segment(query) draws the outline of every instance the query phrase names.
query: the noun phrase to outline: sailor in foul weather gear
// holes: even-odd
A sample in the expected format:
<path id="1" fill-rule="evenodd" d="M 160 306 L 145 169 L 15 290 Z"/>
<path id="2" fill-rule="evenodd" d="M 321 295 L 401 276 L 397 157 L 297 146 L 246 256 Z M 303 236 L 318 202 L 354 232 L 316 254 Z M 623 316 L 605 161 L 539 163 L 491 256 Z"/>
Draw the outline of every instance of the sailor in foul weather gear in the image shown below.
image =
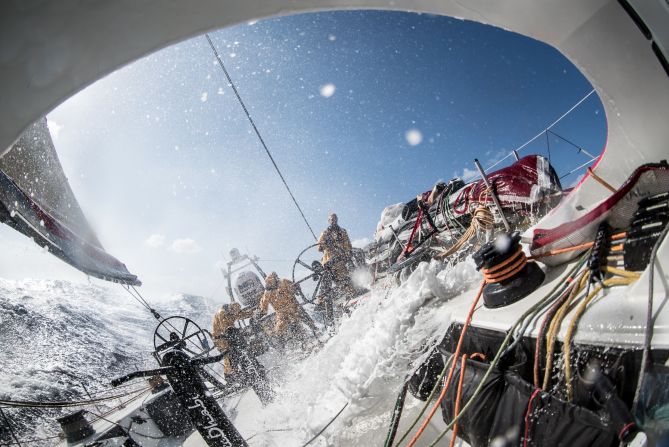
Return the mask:
<path id="1" fill-rule="evenodd" d="M 301 325 L 302 321 L 312 329 L 316 329 L 308 315 L 305 314 L 298 302 L 295 295 L 295 287 L 294 283 L 286 279 L 280 279 L 275 271 L 267 276 L 265 283 L 265 290 L 260 303 L 259 315 L 266 314 L 270 305 L 275 309 L 275 325 L 272 332 L 280 341 L 282 345 L 293 335 L 298 337 L 304 339 L 305 335 Z"/>
<path id="2" fill-rule="evenodd" d="M 222 352 L 227 351 L 231 351 L 231 346 L 228 334 L 230 329 L 235 327 L 235 321 L 242 320 L 253 317 L 254 313 L 252 309 L 242 309 L 239 303 L 233 303 L 229 304 L 224 304 L 214 317 L 213 321 L 212 336 L 216 347 Z M 235 371 L 233 367 L 230 353 L 223 358 L 225 376 L 234 374 Z"/>
<path id="3" fill-rule="evenodd" d="M 274 395 L 268 383 L 264 366 L 251 354 L 251 350 L 241 330 L 234 325 L 236 321 L 254 317 L 253 309 L 242 309 L 238 303 L 224 304 L 214 318 L 212 335 L 216 347 L 222 352 L 228 351 L 223 361 L 226 382 L 244 387 L 248 386 L 253 389 L 263 405 L 272 401 Z"/>
<path id="4" fill-rule="evenodd" d="M 318 250 L 323 252 L 322 264 L 326 267 L 327 271 L 322 280 L 321 289 L 321 293 L 318 300 L 318 304 L 325 306 L 325 316 L 326 324 L 330 325 L 334 323 L 333 294 L 333 282 L 343 293 L 349 299 L 355 296 L 355 290 L 350 277 L 349 268 L 352 263 L 352 246 L 348 235 L 345 229 L 341 228 L 338 224 L 338 218 L 335 213 L 331 213 L 328 218 L 329 227 L 322 232 L 318 241 Z"/>

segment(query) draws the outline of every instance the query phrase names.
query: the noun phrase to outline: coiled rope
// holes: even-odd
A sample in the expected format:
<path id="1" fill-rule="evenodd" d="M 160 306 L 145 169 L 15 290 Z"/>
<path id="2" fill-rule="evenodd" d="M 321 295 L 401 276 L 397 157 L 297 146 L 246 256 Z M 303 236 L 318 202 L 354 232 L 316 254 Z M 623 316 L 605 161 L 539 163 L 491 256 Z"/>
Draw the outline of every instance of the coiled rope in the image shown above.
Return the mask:
<path id="1" fill-rule="evenodd" d="M 492 229 L 494 222 L 494 217 L 489 209 L 484 205 L 480 205 L 472 214 L 472 220 L 469 226 L 458 240 L 450 247 L 446 250 L 441 251 L 436 254 L 434 258 L 446 258 L 459 251 L 470 239 L 476 235 L 479 230 L 486 231 Z"/>
<path id="2" fill-rule="evenodd" d="M 517 250 L 510 257 L 494 266 L 489 268 L 482 268 L 481 270 L 484 275 L 485 282 L 489 284 L 503 281 L 512 277 L 521 271 L 527 265 L 527 258 L 520 245 L 518 245 Z"/>

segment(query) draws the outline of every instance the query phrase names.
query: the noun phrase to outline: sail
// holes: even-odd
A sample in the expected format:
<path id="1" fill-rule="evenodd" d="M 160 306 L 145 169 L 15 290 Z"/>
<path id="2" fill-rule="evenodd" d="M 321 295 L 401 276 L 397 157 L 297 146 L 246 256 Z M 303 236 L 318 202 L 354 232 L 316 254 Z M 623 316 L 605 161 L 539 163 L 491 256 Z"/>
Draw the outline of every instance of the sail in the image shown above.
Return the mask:
<path id="1" fill-rule="evenodd" d="M 46 117 L 29 127 L 7 153 L 0 157 L 0 221 L 33 239 L 36 243 L 71 265 L 89 275 L 109 281 L 135 285 L 140 285 L 136 275 L 131 274 L 124 264 L 106 252 L 91 228 L 74 195 L 57 156 L 47 125 Z"/>

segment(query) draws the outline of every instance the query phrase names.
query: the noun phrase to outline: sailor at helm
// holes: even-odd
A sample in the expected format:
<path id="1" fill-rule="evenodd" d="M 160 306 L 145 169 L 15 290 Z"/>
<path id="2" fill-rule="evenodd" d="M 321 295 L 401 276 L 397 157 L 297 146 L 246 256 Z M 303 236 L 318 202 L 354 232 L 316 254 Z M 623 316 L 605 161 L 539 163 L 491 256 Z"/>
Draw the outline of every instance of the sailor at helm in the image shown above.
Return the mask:
<path id="1" fill-rule="evenodd" d="M 317 303 L 325 306 L 325 316 L 326 324 L 330 325 L 334 324 L 333 293 L 332 285 L 335 284 L 345 295 L 349 299 L 355 296 L 355 289 L 350 278 L 349 267 L 352 261 L 352 246 L 347 231 L 338 225 L 338 218 L 335 213 L 331 213 L 328 218 L 329 226 L 322 233 L 318 241 L 318 250 L 323 252 L 322 264 L 326 267 L 328 272 L 323 277 L 321 287 L 321 291 Z"/>

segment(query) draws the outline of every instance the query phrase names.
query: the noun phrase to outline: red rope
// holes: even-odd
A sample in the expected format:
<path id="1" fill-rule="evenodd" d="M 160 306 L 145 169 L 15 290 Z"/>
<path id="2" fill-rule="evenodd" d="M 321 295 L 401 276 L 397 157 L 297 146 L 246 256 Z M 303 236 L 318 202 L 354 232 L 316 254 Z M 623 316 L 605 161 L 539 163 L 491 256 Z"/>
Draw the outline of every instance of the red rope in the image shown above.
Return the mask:
<path id="1" fill-rule="evenodd" d="M 541 346 L 545 330 L 549 322 L 568 296 L 575 285 L 573 278 L 569 277 L 566 281 L 571 284 L 556 301 L 546 314 L 543 320 L 538 333 L 535 346 L 535 359 L 533 372 L 534 386 L 538 388 L 541 386 L 540 381 L 540 368 Z"/>
<path id="2" fill-rule="evenodd" d="M 405 257 L 405 256 L 413 251 L 413 247 L 412 245 L 415 234 L 422 221 L 423 213 L 423 209 L 419 208 L 418 214 L 411 233 L 404 250 L 400 256 L 400 259 Z"/>
<path id="3" fill-rule="evenodd" d="M 402 259 L 413 251 L 413 241 L 417 230 L 421 225 L 424 213 L 423 208 L 420 202 L 425 201 L 429 195 L 430 192 L 426 192 L 421 195 L 421 198 L 418 204 L 419 210 L 413 228 L 405 248 L 401 254 L 398 259 Z"/>
<path id="4" fill-rule="evenodd" d="M 530 418 L 532 410 L 532 404 L 535 398 L 541 391 L 538 387 L 532 394 L 528 402 L 528 406 L 527 411 L 525 417 L 525 426 L 523 443 L 523 447 L 527 447 L 530 421 Z"/>

